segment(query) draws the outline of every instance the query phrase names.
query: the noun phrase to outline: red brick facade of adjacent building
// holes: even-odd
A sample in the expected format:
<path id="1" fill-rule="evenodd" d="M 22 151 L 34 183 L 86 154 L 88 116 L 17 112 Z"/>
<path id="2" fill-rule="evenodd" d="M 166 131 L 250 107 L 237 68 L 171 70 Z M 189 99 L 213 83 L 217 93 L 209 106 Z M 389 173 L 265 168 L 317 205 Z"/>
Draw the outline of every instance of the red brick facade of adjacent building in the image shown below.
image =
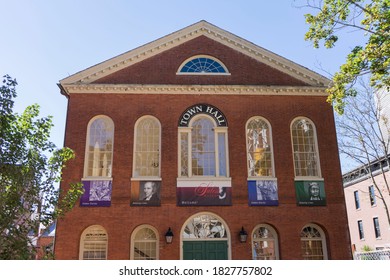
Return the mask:
<path id="1" fill-rule="evenodd" d="M 171 85 L 226 85 L 226 92 L 190 94 L 177 92 L 168 94 L 143 91 L 129 94 L 102 91 L 68 94 L 68 108 L 66 126 L 65 145 L 73 149 L 76 155 L 64 171 L 62 187 L 66 188 L 69 183 L 80 181 L 83 176 L 88 123 L 94 116 L 105 115 L 112 119 L 115 126 L 115 136 L 113 152 L 111 207 L 81 207 L 77 205 L 65 218 L 58 221 L 55 248 L 56 259 L 79 259 L 81 237 L 84 230 L 91 225 L 100 225 L 106 230 L 108 238 L 107 247 L 107 259 L 129 259 L 131 254 L 131 234 L 139 225 L 151 225 L 159 232 L 159 259 L 181 259 L 181 229 L 190 216 L 205 212 L 212 213 L 224 219 L 229 231 L 230 259 L 252 259 L 251 232 L 259 224 L 267 224 L 273 227 L 277 234 L 279 259 L 302 259 L 300 230 L 307 224 L 316 224 L 324 231 L 328 259 L 351 259 L 347 217 L 343 192 L 332 106 L 327 103 L 325 95 L 280 94 L 276 91 L 268 94 L 234 94 L 228 86 L 255 86 L 308 87 L 307 83 L 205 36 L 200 36 L 128 67 L 93 81 L 92 84 Z M 228 206 L 177 206 L 178 150 L 178 122 L 185 109 L 200 103 L 215 106 L 224 114 L 228 122 L 228 153 L 232 192 L 232 203 Z M 143 207 L 130 206 L 133 163 L 134 133 L 136 120 L 146 115 L 154 116 L 161 124 L 161 206 Z M 272 129 L 274 165 L 278 188 L 279 206 L 248 206 L 248 179 L 245 127 L 248 120 L 254 116 L 260 116 L 268 120 Z M 298 206 L 294 184 L 294 166 L 290 128 L 292 120 L 302 116 L 311 120 L 316 128 L 321 171 L 326 193 L 326 206 Z M 198 54 L 213 56 L 224 62 L 230 73 L 224 76 L 202 75 L 176 75 L 178 68 L 185 59 Z M 242 227 L 249 233 L 248 242 L 240 243 L 238 235 Z M 169 226 L 174 234 L 172 244 L 166 244 L 164 235 Z"/>

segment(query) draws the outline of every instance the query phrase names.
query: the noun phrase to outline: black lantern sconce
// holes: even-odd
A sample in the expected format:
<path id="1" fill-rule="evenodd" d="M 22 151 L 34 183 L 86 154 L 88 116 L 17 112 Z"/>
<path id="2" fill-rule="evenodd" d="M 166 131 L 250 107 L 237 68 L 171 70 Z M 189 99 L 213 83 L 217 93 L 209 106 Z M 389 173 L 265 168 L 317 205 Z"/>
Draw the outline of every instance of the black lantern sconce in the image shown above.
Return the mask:
<path id="1" fill-rule="evenodd" d="M 241 231 L 239 233 L 239 238 L 241 243 L 245 243 L 247 241 L 247 237 L 248 235 L 246 231 L 245 231 L 243 227 L 242 227 Z"/>
<path id="2" fill-rule="evenodd" d="M 167 244 L 171 244 L 173 239 L 174 234 L 173 233 L 170 227 L 169 228 L 165 235 L 166 242 Z"/>

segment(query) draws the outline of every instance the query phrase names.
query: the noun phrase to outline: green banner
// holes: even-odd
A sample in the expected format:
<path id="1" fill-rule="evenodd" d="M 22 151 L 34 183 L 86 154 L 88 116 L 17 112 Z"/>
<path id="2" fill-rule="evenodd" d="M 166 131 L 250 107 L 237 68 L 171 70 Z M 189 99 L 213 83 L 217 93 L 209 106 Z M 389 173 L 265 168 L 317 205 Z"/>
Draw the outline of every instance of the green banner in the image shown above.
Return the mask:
<path id="1" fill-rule="evenodd" d="M 303 206 L 322 206 L 326 205 L 326 198 L 324 186 L 324 182 L 322 181 L 295 181 L 295 185 L 297 204 Z"/>

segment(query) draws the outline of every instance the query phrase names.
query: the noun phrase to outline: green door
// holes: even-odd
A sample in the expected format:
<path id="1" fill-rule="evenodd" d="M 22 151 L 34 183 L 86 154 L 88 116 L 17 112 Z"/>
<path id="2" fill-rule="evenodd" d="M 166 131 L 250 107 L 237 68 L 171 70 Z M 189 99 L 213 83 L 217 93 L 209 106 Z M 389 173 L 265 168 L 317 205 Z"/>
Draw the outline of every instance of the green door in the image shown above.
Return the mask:
<path id="1" fill-rule="evenodd" d="M 227 241 L 183 241 L 183 259 L 186 260 L 227 260 L 228 258 L 227 245 Z"/>

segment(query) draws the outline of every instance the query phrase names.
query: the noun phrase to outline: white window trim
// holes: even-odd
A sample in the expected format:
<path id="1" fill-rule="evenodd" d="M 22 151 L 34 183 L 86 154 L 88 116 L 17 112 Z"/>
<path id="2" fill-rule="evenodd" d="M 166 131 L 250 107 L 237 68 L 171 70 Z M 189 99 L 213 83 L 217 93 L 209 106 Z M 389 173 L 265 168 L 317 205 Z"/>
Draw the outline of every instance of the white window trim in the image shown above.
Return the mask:
<path id="1" fill-rule="evenodd" d="M 144 115 L 137 120 L 134 126 L 133 151 L 133 159 L 132 174 L 131 181 L 149 180 L 160 181 L 161 181 L 161 138 L 162 130 L 160 121 L 155 117 L 151 115 Z M 138 176 L 135 175 L 136 163 L 136 155 L 137 135 L 137 127 L 142 120 L 147 119 L 145 118 L 150 118 L 155 120 L 158 124 L 159 128 L 159 148 L 158 159 L 159 163 L 158 170 L 159 175 L 157 176 L 142 176 L 138 175 Z"/>
<path id="2" fill-rule="evenodd" d="M 249 119 L 248 120 L 245 125 L 245 132 L 246 152 L 247 169 L 248 179 L 246 180 L 277 180 L 276 177 L 274 158 L 273 139 L 272 128 L 268 120 L 263 117 L 259 116 L 254 116 Z M 270 144 L 269 142 L 272 157 L 271 160 L 272 176 L 249 176 L 249 172 L 248 149 L 247 128 L 249 123 L 255 119 L 260 119 L 265 122 L 267 123 L 269 131 L 270 137 Z"/>
<path id="3" fill-rule="evenodd" d="M 154 227 L 150 225 L 146 224 L 144 224 L 135 228 L 131 234 L 130 241 L 130 260 L 134 260 L 134 245 L 135 241 L 134 239 L 139 230 L 141 230 L 145 228 L 151 229 L 155 234 L 156 236 L 156 260 L 159 260 L 159 250 L 160 244 L 159 239 L 159 234 L 158 230 Z"/>
<path id="4" fill-rule="evenodd" d="M 88 149 L 90 138 L 90 128 L 92 124 L 95 120 L 100 118 L 104 118 L 108 119 L 111 123 L 113 131 L 112 143 L 111 162 L 112 166 L 111 167 L 111 174 L 113 170 L 113 160 L 114 150 L 115 130 L 115 125 L 112 119 L 109 117 L 105 115 L 95 115 L 88 123 L 87 128 L 87 132 L 85 146 L 84 165 L 83 172 L 83 176 L 82 180 L 91 180 L 89 181 L 98 180 L 112 180 L 112 176 L 88 176 L 88 163 L 89 165 L 88 159 L 89 153 Z"/>
<path id="5" fill-rule="evenodd" d="M 302 227 L 300 234 L 306 227 L 312 227 L 316 229 L 320 232 L 321 236 L 322 245 L 323 255 L 323 260 L 328 260 L 328 255 L 326 237 L 325 233 L 321 227 L 316 224 L 310 223 Z M 307 240 L 312 240 L 309 238 L 300 238 L 300 240 L 301 242 Z"/>
<path id="6" fill-rule="evenodd" d="M 184 61 L 179 67 L 176 73 L 176 75 L 203 75 L 222 76 L 230 76 L 231 74 L 228 70 L 228 69 L 223 62 L 216 58 L 212 56 L 208 55 L 200 54 L 202 55 L 196 55 L 189 58 Z M 182 68 L 186 65 L 185 64 L 192 60 L 196 59 L 197 58 L 206 58 L 211 59 L 217 62 L 223 67 L 226 72 L 224 73 L 210 73 L 192 72 L 181 72 Z"/>
<path id="7" fill-rule="evenodd" d="M 108 259 L 108 236 L 107 232 L 105 228 L 99 225 L 92 225 L 88 227 L 82 232 L 82 233 L 80 237 L 79 252 L 79 260 L 83 260 L 84 250 L 85 238 L 86 234 L 95 229 L 95 228 L 100 230 L 104 231 L 107 237 L 105 252 L 106 256 L 106 259 Z M 102 242 L 101 240 L 100 242 Z"/>
<path id="8" fill-rule="evenodd" d="M 251 242 L 252 254 L 252 258 L 253 260 L 254 245 L 254 241 L 273 240 L 275 245 L 275 260 L 279 260 L 279 237 L 274 227 L 268 224 L 258 224 L 253 230 L 251 234 Z M 253 235 L 260 227 L 264 227 L 266 228 L 273 234 L 274 238 L 274 239 L 269 238 L 267 239 L 261 238 L 253 239 Z"/>
<path id="9" fill-rule="evenodd" d="M 292 156 L 294 171 L 295 180 L 298 181 L 303 181 L 308 180 L 312 181 L 317 180 L 323 180 L 322 176 L 320 160 L 320 156 L 318 144 L 317 130 L 315 125 L 313 121 L 309 118 L 304 116 L 298 116 L 291 121 L 290 126 L 290 136 L 291 144 Z M 305 119 L 310 122 L 313 128 L 314 132 L 314 138 L 316 155 L 317 163 L 317 168 L 318 176 L 296 176 L 296 170 L 294 158 L 294 144 L 293 140 L 292 127 L 295 122 L 296 121 L 300 119 Z"/>
<path id="10" fill-rule="evenodd" d="M 184 180 L 188 179 L 192 180 L 213 179 L 229 180 L 230 178 L 229 154 L 228 143 L 228 127 L 218 127 L 214 119 L 206 114 L 199 114 L 194 117 L 191 120 L 188 127 L 178 127 L 178 180 Z M 212 121 L 214 125 L 214 132 L 215 154 L 215 176 L 204 176 L 192 175 L 192 132 L 193 128 L 192 126 L 193 122 L 204 117 L 205 117 Z M 187 133 L 188 139 L 188 176 L 181 176 L 181 133 Z M 226 176 L 219 176 L 219 157 L 218 150 L 219 152 L 218 137 L 218 133 L 223 133 L 225 136 L 225 140 L 226 172 Z"/>

